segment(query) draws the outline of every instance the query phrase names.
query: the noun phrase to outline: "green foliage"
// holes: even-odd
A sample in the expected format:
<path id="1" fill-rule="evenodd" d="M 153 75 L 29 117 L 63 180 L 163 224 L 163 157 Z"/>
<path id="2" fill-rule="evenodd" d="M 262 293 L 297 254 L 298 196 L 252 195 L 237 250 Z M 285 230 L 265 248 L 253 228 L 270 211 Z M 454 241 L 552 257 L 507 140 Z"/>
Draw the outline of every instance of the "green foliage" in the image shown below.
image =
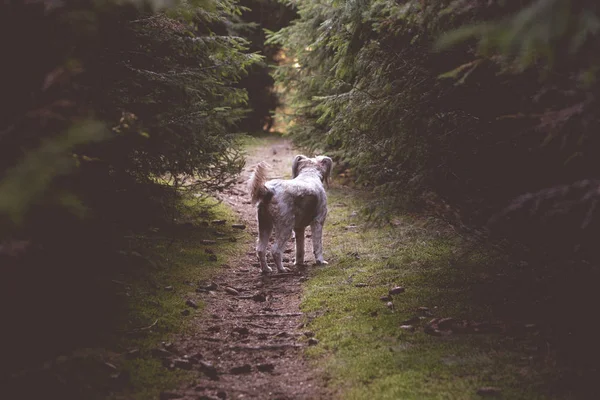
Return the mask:
<path id="1" fill-rule="evenodd" d="M 0 53 L 2 57 L 0 127 L 0 263 L 4 275 L 0 283 L 0 312 L 4 317 L 6 339 L 2 347 L 1 375 L 5 376 L 79 346 L 86 346 L 108 328 L 102 324 L 116 317 L 115 307 L 128 299 L 115 300 L 113 277 L 136 263 L 118 256 L 127 245 L 124 238 L 146 229 L 163 229 L 181 219 L 181 201 L 195 195 L 202 196 L 230 185 L 245 162 L 239 150 L 239 124 L 247 106 L 248 93 L 237 85 L 248 69 L 262 58 L 248 51 L 248 40 L 228 33 L 226 28 L 242 12 L 235 0 L 145 1 L 13 1 L 0 3 Z"/>
<path id="2" fill-rule="evenodd" d="M 277 71 L 277 80 L 288 89 L 287 98 L 294 111 L 291 135 L 301 144 L 313 150 L 330 153 L 336 157 L 339 169 L 344 170 L 360 184 L 372 185 L 381 196 L 377 205 L 430 206 L 440 213 L 449 215 L 448 208 L 457 209 L 465 220 L 481 225 L 519 194 L 558 184 L 586 178 L 598 167 L 596 154 L 600 145 L 595 132 L 600 125 L 596 114 L 598 86 L 596 74 L 600 65 L 597 4 L 591 1 L 547 0 L 516 2 L 437 1 L 433 2 L 372 0 L 343 2 L 315 1 L 295 2 L 299 16 L 290 26 L 272 34 L 270 40 L 285 49 L 289 62 Z"/>
<path id="3" fill-rule="evenodd" d="M 2 40 L 0 48 L 7 61 L 7 73 L 2 76 L 3 97 L 8 105 L 1 113 L 0 170 L 3 176 L 3 214 L 22 222 L 31 206 L 46 206 L 51 203 L 43 198 L 49 190 L 58 190 L 69 198 L 78 198 L 97 216 L 107 217 L 115 210 L 103 209 L 102 203 L 122 206 L 117 219 L 128 215 L 127 205 L 136 202 L 124 200 L 122 196 L 146 197 L 146 203 L 158 202 L 162 208 L 171 206 L 165 200 L 177 198 L 167 193 L 190 189 L 207 191 L 226 188 L 244 163 L 237 149 L 235 123 L 244 115 L 247 98 L 246 91 L 235 86 L 249 67 L 260 60 L 260 56 L 247 52 L 247 41 L 241 37 L 215 34 L 216 30 L 241 12 L 233 0 L 183 1 L 166 12 L 159 11 L 164 2 L 152 3 L 153 8 L 126 2 L 84 2 L 60 5 L 11 3 L 2 6 Z M 72 132 L 77 132 L 78 138 L 95 138 L 97 129 L 78 123 L 83 119 L 97 122 L 113 128 L 100 144 L 87 144 L 82 140 L 75 141 Z M 165 176 L 170 183 L 161 190 L 153 189 Z M 25 35 L 25 43 L 15 43 L 13 36 Z M 154 217 L 163 215 L 152 208 Z M 67 169 L 77 173 L 66 177 Z M 34 181 L 25 173 L 38 176 Z"/>

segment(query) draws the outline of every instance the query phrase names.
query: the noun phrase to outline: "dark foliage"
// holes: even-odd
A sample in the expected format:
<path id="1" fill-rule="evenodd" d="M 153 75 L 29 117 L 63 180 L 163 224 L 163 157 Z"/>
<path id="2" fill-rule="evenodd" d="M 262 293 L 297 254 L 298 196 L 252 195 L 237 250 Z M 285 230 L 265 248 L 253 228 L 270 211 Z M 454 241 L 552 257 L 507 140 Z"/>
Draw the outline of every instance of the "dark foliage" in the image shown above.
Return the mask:
<path id="1" fill-rule="evenodd" d="M 546 307 L 542 315 L 562 353 L 589 367 L 598 353 L 590 339 L 599 331 L 577 321 L 599 301 L 587 283 L 597 282 L 597 250 L 598 200 L 597 181 L 600 119 L 598 115 L 600 23 L 597 1 L 543 0 L 519 2 L 454 0 L 424 1 L 361 0 L 344 2 L 330 1 L 295 1 L 299 17 L 291 25 L 272 35 L 270 40 L 281 45 L 289 54 L 290 63 L 278 70 L 278 77 L 295 112 L 290 135 L 300 144 L 335 157 L 340 170 L 379 193 L 371 211 L 376 217 L 385 217 L 390 207 L 424 207 L 464 227 L 475 227 L 483 231 L 489 227 L 519 249 L 516 254 L 531 261 L 530 289 Z M 577 337 L 578 345 L 569 342 L 568 336 Z M 572 262 L 585 257 L 588 262 Z"/>
<path id="2" fill-rule="evenodd" d="M 2 57 L 0 80 L 0 218 L 0 312 L 3 316 L 2 362 L 0 371 L 17 370 L 32 359 L 42 360 L 65 347 L 85 345 L 111 317 L 115 305 L 111 297 L 110 278 L 117 269 L 132 263 L 119 255 L 126 233 L 144 228 L 160 226 L 176 218 L 181 198 L 189 193 L 206 193 L 229 186 L 244 163 L 237 146 L 237 124 L 247 108 L 247 92 L 237 86 L 247 69 L 261 58 L 248 51 L 248 41 L 238 36 L 218 33 L 241 13 L 233 0 L 186 1 L 169 9 L 158 9 L 164 2 L 70 1 L 17 1 L 0 3 L 0 53 Z"/>

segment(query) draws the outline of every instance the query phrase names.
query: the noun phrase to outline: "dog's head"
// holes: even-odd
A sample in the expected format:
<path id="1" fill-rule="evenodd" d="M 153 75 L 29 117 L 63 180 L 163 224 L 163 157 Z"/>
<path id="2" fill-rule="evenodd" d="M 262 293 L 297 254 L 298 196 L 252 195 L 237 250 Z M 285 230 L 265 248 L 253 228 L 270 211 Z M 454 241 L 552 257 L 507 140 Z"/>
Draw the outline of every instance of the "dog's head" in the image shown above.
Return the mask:
<path id="1" fill-rule="evenodd" d="M 303 155 L 297 155 L 294 159 L 292 165 L 292 178 L 296 178 L 300 174 L 302 170 L 308 168 L 315 169 L 320 172 L 321 176 L 321 180 L 323 183 L 328 185 L 331 173 L 333 163 L 331 158 L 326 156 L 318 156 L 313 158 L 309 158 Z"/>

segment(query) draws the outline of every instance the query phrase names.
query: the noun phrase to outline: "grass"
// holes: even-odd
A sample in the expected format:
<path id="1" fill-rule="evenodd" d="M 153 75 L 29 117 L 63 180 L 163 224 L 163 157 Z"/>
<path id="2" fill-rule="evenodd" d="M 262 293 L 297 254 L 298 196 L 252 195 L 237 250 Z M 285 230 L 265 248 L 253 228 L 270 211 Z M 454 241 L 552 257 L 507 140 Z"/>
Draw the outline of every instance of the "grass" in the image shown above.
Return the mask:
<path id="1" fill-rule="evenodd" d="M 546 352 L 536 329 L 516 334 L 454 334 L 447 336 L 431 336 L 423 331 L 423 326 L 433 317 L 448 317 L 478 321 L 497 321 L 506 315 L 498 305 L 509 300 L 510 291 L 502 293 L 497 287 L 497 277 L 513 267 L 505 255 L 479 245 L 474 245 L 440 222 L 422 217 L 398 216 L 393 223 L 385 226 L 369 225 L 359 212 L 367 202 L 366 195 L 344 188 L 333 188 L 329 195 L 329 212 L 325 240 L 326 258 L 330 263 L 326 268 L 314 268 L 314 274 L 306 284 L 302 307 L 304 312 L 315 317 L 308 326 L 320 341 L 319 345 L 310 348 L 307 355 L 326 372 L 330 383 L 342 399 L 464 399 L 479 398 L 478 389 L 491 386 L 501 390 L 500 397 L 508 399 L 529 399 L 570 398 L 568 393 L 555 391 L 552 382 L 559 377 L 552 353 Z M 428 307 L 433 315 L 417 323 L 415 333 L 400 328 L 404 321 L 419 314 L 418 307 Z M 406 291 L 393 297 L 393 309 L 380 299 L 393 286 L 404 286 Z"/>
<path id="2" fill-rule="evenodd" d="M 161 392 L 178 387 L 180 383 L 191 378 L 190 372 L 165 368 L 160 359 L 152 356 L 152 350 L 163 347 L 163 343 L 173 340 L 175 335 L 186 334 L 192 327 L 191 322 L 204 306 L 195 290 L 199 282 L 207 281 L 217 274 L 221 266 L 237 258 L 246 251 L 249 233 L 231 228 L 231 223 L 238 222 L 238 218 L 231 208 L 212 199 L 188 199 L 178 221 L 156 227 L 144 234 L 133 234 L 127 238 L 128 245 L 117 253 L 104 254 L 103 262 L 107 267 L 91 280 L 74 280 L 72 285 L 65 283 L 64 288 L 76 287 L 78 296 L 68 296 L 69 302 L 78 301 L 82 304 L 67 315 L 69 324 L 60 330 L 73 339 L 50 355 L 41 355 L 25 369 L 17 370 L 7 390 L 11 398 L 24 399 L 49 397 L 71 399 L 158 399 Z M 185 304 L 187 299 L 195 300 L 199 308 L 195 309 Z M 211 220 L 226 220 L 227 224 L 214 226 Z M 214 240 L 216 244 L 201 244 L 206 239 Z M 80 328 L 88 325 L 84 321 L 92 321 L 93 328 Z M 128 354 L 134 349 L 135 356 Z M 80 333 L 71 333 L 74 328 Z"/>
<path id="3" fill-rule="evenodd" d="M 131 272 L 122 278 L 124 291 L 123 295 L 127 296 L 127 309 L 122 313 L 123 319 L 120 324 L 124 331 L 135 332 L 137 328 L 149 326 L 158 321 L 150 332 L 144 332 L 140 335 L 116 335 L 112 337 L 113 346 L 120 350 L 139 349 L 141 356 L 132 360 L 124 359 L 119 368 L 131 377 L 127 389 L 113 396 L 117 398 L 156 399 L 161 391 L 173 388 L 188 377 L 187 373 L 180 370 L 169 371 L 161 365 L 160 361 L 151 356 L 151 350 L 170 340 L 172 334 L 181 334 L 187 332 L 194 314 L 200 313 L 204 305 L 198 298 L 195 292 L 198 282 L 210 280 L 218 271 L 220 266 L 241 255 L 247 249 L 240 243 L 246 243 L 245 237 L 248 233 L 229 227 L 239 219 L 230 208 L 211 199 L 188 204 L 190 216 L 175 229 L 168 229 L 164 232 L 158 231 L 150 236 L 139 236 L 134 239 L 134 248 L 147 252 L 150 268 Z M 212 220 L 227 220 L 228 224 L 215 228 L 207 225 Z M 186 299 L 197 301 L 198 309 L 189 308 L 185 303 Z M 216 245 L 200 245 L 203 239 L 218 240 Z M 209 247 L 218 256 L 216 260 L 205 251 Z M 185 310 L 190 310 L 190 316 L 181 315 Z M 219 231 L 221 236 L 215 237 L 214 231 Z"/>

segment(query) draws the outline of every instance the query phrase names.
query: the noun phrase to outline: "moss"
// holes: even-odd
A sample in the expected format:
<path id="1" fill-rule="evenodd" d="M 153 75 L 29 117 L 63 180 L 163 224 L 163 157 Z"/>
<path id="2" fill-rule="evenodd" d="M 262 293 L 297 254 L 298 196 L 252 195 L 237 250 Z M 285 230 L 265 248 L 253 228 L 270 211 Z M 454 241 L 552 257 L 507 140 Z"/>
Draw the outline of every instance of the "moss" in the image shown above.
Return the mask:
<path id="1" fill-rule="evenodd" d="M 123 295 L 127 297 L 126 308 L 122 310 L 118 333 L 109 339 L 109 346 L 121 352 L 134 348 L 140 350 L 140 358 L 119 360 L 119 368 L 131 377 L 126 388 L 113 394 L 113 398 L 156 399 L 161 391 L 172 389 L 190 377 L 190 373 L 180 370 L 170 371 L 162 366 L 160 361 L 151 356 L 151 350 L 161 346 L 161 342 L 170 340 L 173 334 L 181 334 L 190 329 L 193 315 L 201 312 L 204 304 L 197 299 L 195 292 L 198 282 L 210 280 L 218 271 L 221 266 L 244 253 L 249 233 L 229 227 L 239 219 L 230 208 L 211 199 L 205 199 L 199 202 L 188 200 L 185 223 L 176 228 L 166 228 L 149 235 L 136 236 L 131 245 L 148 261 L 140 268 L 134 268 L 122 277 Z M 206 223 L 217 218 L 231 222 L 216 229 L 224 236 L 214 237 L 212 226 Z M 184 304 L 187 297 L 197 302 L 198 309 L 192 309 Z M 216 244 L 202 245 L 201 241 L 207 239 L 216 240 Z M 208 247 L 218 256 L 216 262 L 206 251 Z M 136 334 L 140 329 L 156 323 L 154 327 Z M 181 314 L 184 310 L 190 310 L 188 317 Z M 236 237 L 235 243 L 229 240 Z"/>
<path id="2" fill-rule="evenodd" d="M 358 212 L 366 203 L 366 195 L 346 189 L 331 189 L 329 197 L 330 214 L 326 229 L 325 250 L 330 263 L 326 268 L 315 267 L 312 277 L 306 284 L 302 307 L 303 311 L 318 316 L 308 324 L 321 342 L 308 350 L 308 355 L 327 372 L 333 384 L 341 393 L 340 398 L 355 399 L 371 398 L 382 399 L 454 399 L 477 398 L 477 389 L 484 386 L 500 387 L 503 398 L 520 399 L 551 398 L 548 384 L 558 373 L 545 358 L 533 358 L 524 349 L 524 343 L 535 340 L 534 333 L 517 338 L 501 334 L 457 334 L 441 337 L 427 335 L 422 328 L 428 320 L 416 323 L 416 332 L 408 332 L 399 328 L 405 320 L 415 316 L 418 307 L 428 307 L 436 317 L 450 317 L 481 321 L 495 321 L 496 317 L 493 302 L 481 301 L 474 293 L 478 287 L 495 284 L 491 277 L 498 266 L 507 262 L 504 255 L 487 248 L 470 244 L 470 251 L 461 256 L 466 240 L 435 220 L 416 216 L 398 216 L 391 225 L 381 226 L 370 225 Z M 379 299 L 393 286 L 403 286 L 407 291 L 393 297 L 393 310 Z"/>

